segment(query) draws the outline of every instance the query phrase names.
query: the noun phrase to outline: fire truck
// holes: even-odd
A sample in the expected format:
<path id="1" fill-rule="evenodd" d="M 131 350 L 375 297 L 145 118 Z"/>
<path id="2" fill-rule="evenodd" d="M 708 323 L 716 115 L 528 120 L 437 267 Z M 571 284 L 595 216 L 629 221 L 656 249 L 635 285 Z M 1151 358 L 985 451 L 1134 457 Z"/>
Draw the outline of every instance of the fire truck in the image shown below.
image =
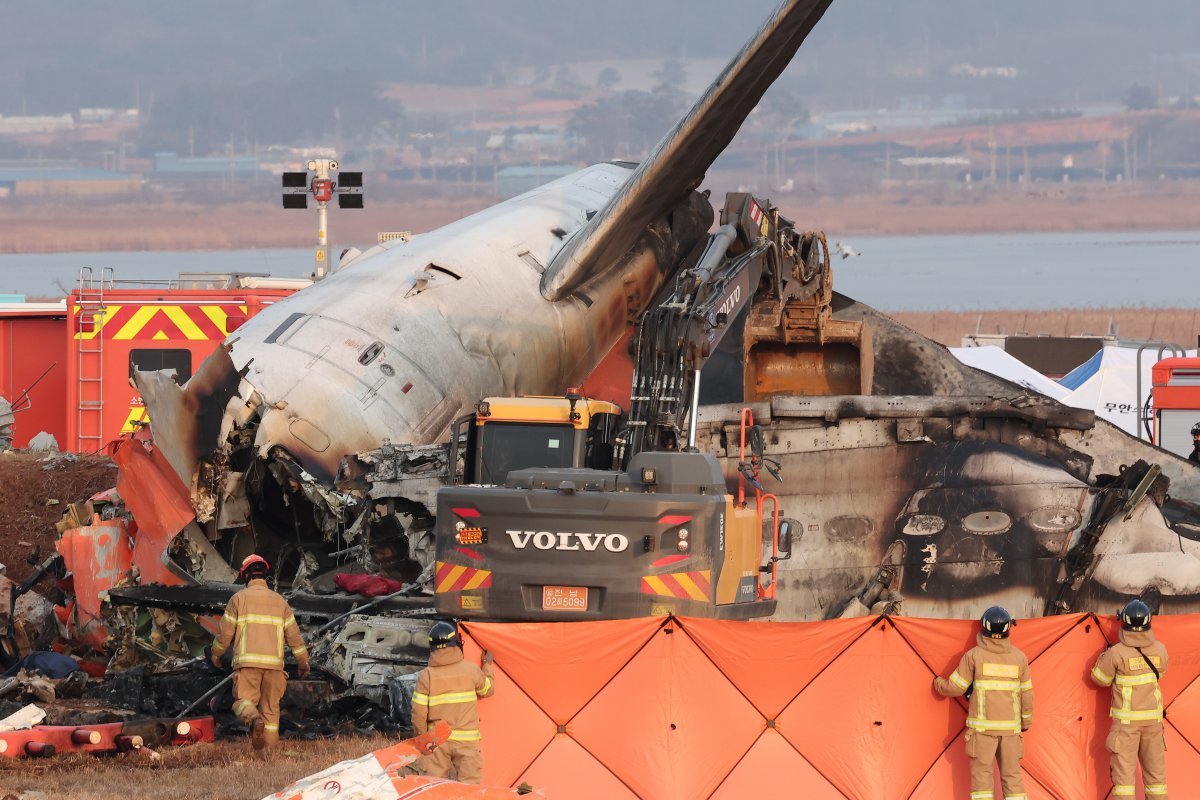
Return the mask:
<path id="1" fill-rule="evenodd" d="M 65 452 L 97 453 L 111 440 L 147 424 L 147 411 L 130 381 L 133 370 L 171 370 L 182 384 L 222 340 L 262 309 L 309 284 L 309 280 L 233 274 L 189 274 L 158 288 L 118 281 L 110 268 L 97 273 L 85 268 L 75 289 L 60 303 L 27 303 L 0 305 L 0 392 L 13 406 L 12 445 L 25 448 L 33 436 L 42 431 L 52 434 Z"/>
<path id="2" fill-rule="evenodd" d="M 1188 457 L 1193 448 L 1192 427 L 1200 422 L 1200 357 L 1170 357 L 1157 361 L 1152 370 L 1152 393 L 1150 401 L 1150 424 L 1153 434 L 1153 443 L 1182 457 Z"/>

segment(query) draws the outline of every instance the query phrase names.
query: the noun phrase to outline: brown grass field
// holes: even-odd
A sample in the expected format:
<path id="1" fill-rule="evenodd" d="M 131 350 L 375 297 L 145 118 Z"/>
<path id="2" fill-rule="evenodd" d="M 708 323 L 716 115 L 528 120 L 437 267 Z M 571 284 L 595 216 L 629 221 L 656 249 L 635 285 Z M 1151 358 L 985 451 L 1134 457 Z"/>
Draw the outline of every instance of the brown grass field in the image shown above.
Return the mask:
<path id="1" fill-rule="evenodd" d="M 244 739 L 163 749 L 157 762 L 138 754 L 99 756 L 83 754 L 64 754 L 45 759 L 0 759 L 0 800 L 10 796 L 23 800 L 210 800 L 254 800 L 268 796 L 296 780 L 322 770 L 342 760 L 356 758 L 395 743 L 395 739 L 380 736 L 366 737 L 355 736 L 315 741 L 284 740 L 268 757 L 255 753 Z"/>
<path id="2" fill-rule="evenodd" d="M 772 198 L 803 229 L 823 229 L 829 236 L 1040 231 L 1046 232 L 1079 231 L 1187 230 L 1200 228 L 1200 181 L 1126 186 L 1111 184 L 1056 186 L 1031 192 L 1013 188 L 995 192 L 969 191 L 950 186 L 911 189 L 903 187 L 868 195 L 828 197 L 813 189 Z M 314 242 L 315 213 L 285 212 L 273 202 L 236 202 L 208 205 L 173 202 L 109 202 L 49 200 L 0 203 L 0 253 L 184 250 L 303 247 Z M 486 195 L 452 198 L 400 197 L 384 201 L 368 198 L 363 211 L 333 212 L 329 223 L 333 242 L 369 245 L 380 231 L 427 231 L 494 204 L 497 199 Z"/>
<path id="3" fill-rule="evenodd" d="M 1160 340 L 1177 344 L 1183 347 L 1195 347 L 1200 330 L 1200 310 L 1192 308 L 1147 308 L 1126 307 L 1106 309 L 1010 310 L 975 312 L 930 311 L 926 312 L 888 312 L 894 319 L 947 346 L 960 346 L 964 335 L 978 330 L 982 333 L 1022 333 L 1060 336 L 1086 333 L 1101 335 L 1112 329 L 1123 338 Z"/>

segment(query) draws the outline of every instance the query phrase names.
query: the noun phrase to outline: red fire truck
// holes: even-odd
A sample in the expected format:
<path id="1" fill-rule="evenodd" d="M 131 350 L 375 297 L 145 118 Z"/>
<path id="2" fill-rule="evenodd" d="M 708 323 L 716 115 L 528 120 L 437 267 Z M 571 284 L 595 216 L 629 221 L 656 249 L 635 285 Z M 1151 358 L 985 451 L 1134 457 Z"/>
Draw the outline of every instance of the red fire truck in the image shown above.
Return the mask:
<path id="1" fill-rule="evenodd" d="M 308 284 L 307 280 L 224 274 L 192 277 L 165 288 L 148 288 L 115 281 L 110 270 L 95 278 L 86 269 L 77 287 L 64 302 L 44 304 L 8 304 L 0 307 L 0 394 L 14 405 L 13 447 L 25 447 L 40 430 L 53 434 L 63 450 L 81 453 L 95 453 L 120 434 L 131 432 L 146 422 L 146 409 L 130 381 L 132 370 L 173 370 L 182 384 L 224 338 L 257 312 Z"/>
<path id="2" fill-rule="evenodd" d="M 1200 421 L 1200 357 L 1169 357 L 1156 362 L 1152 371 L 1152 413 L 1154 444 L 1186 458 L 1191 453 L 1193 445 L 1191 428 Z"/>

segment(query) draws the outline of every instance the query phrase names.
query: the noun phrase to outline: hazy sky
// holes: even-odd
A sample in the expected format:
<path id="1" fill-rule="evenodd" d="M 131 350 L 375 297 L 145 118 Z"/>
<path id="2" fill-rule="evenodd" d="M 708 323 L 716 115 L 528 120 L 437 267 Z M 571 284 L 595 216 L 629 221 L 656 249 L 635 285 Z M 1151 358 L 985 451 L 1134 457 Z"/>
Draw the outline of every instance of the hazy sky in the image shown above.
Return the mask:
<path id="1" fill-rule="evenodd" d="M 5 4 L 7 39 L 0 74 L 0 113 L 62 113 L 86 105 L 132 105 L 176 91 L 178 85 L 284 79 L 316 70 L 349 71 L 359 80 L 466 81 L 517 66 L 554 66 L 569 61 L 614 58 L 729 58 L 775 6 L 774 0 L 604 0 L 506 0 L 502 2 L 349 0 L 335 4 L 306 0 L 261 0 L 252 4 L 222 0 L 175 3 L 117 0 L 104 3 L 67 1 Z M 1156 0 L 1150 5 L 1100 0 L 836 0 L 784 79 L 818 107 L 872 107 L 893 104 L 902 95 L 979 89 L 981 84 L 946 77 L 953 63 L 1018 67 L 1020 77 L 982 88 L 1005 104 L 1059 107 L 1118 98 L 1136 80 L 1167 94 L 1200 93 L 1200 5 L 1193 0 Z"/>

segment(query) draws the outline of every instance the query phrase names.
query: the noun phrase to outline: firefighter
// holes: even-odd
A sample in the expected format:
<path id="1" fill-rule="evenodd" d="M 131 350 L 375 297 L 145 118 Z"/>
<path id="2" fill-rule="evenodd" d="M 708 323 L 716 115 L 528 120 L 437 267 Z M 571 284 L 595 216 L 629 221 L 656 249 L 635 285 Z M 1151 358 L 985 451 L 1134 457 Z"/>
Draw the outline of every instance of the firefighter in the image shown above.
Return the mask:
<path id="1" fill-rule="evenodd" d="M 1110 715 L 1112 722 L 1105 746 L 1110 754 L 1110 772 L 1114 798 L 1134 797 L 1137 763 L 1141 764 L 1146 797 L 1156 800 L 1167 800 L 1164 725 L 1164 711 L 1159 683 L 1168 666 L 1167 649 L 1156 640 L 1151 628 L 1151 610 L 1142 600 L 1128 601 L 1118 615 L 1122 625 L 1118 641 L 1101 655 L 1091 673 L 1093 680 L 1099 685 L 1112 688 Z"/>
<path id="2" fill-rule="evenodd" d="M 248 585 L 232 597 L 221 620 L 219 633 L 212 647 L 211 661 L 220 668 L 222 657 L 232 645 L 234 712 L 249 729 L 254 749 L 259 750 L 278 741 L 281 699 L 285 693 L 287 682 L 284 660 L 284 642 L 293 651 L 300 679 L 309 674 L 308 653 L 292 611 L 286 600 L 267 586 L 266 580 L 270 571 L 268 561 L 254 553 L 242 561 L 239 576 Z"/>
<path id="3" fill-rule="evenodd" d="M 948 697 L 970 696 L 965 740 L 966 752 L 970 762 L 970 800 L 993 800 L 993 764 L 999 760 L 1003 800 L 1026 799 L 1020 763 L 1024 751 L 1023 733 L 1031 727 L 1033 716 L 1033 689 L 1028 662 L 1024 654 L 1013 646 L 1009 639 L 1010 630 L 1015 623 L 1005 609 L 994 605 L 985 611 L 980 622 L 981 630 L 977 637 L 977 645 L 966 653 L 948 679 L 936 676 L 933 687 L 941 695 Z"/>
<path id="4" fill-rule="evenodd" d="M 424 759 L 426 773 L 436 777 L 447 777 L 453 764 L 460 782 L 479 784 L 482 778 L 482 759 L 477 700 L 493 694 L 493 671 L 491 654 L 484 650 L 481 667 L 465 661 L 456 625 L 446 622 L 437 622 L 430 631 L 431 653 L 428 666 L 418 676 L 412 702 L 412 723 L 417 734 L 425 734 L 437 721 L 446 721 L 452 729 L 449 740 Z"/>
<path id="5" fill-rule="evenodd" d="M 1190 461 L 1200 463 L 1200 422 L 1198 422 L 1191 427 L 1191 434 L 1193 438 L 1193 448 L 1188 457 Z"/>

